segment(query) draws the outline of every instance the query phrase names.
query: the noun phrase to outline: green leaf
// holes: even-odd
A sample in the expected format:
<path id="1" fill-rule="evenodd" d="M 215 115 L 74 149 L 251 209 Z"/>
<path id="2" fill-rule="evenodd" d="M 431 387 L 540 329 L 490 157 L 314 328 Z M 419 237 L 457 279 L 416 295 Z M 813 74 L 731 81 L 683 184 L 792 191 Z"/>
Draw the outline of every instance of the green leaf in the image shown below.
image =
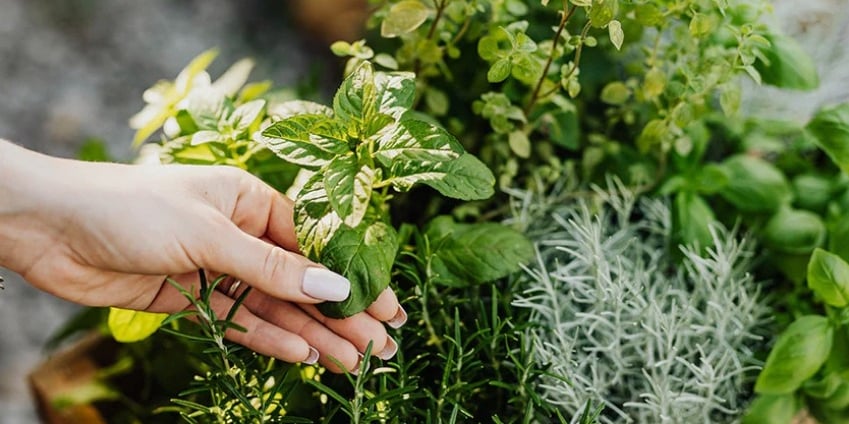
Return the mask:
<path id="1" fill-rule="evenodd" d="M 156 332 L 164 319 L 167 318 L 168 314 L 153 313 L 115 308 L 110 308 L 108 319 L 107 321 L 109 329 L 116 341 L 124 343 L 136 342 L 144 339 Z"/>
<path id="2" fill-rule="evenodd" d="M 274 123 L 254 138 L 282 158 L 290 162 L 312 169 L 316 169 L 325 165 L 336 155 L 349 152 L 346 131 L 343 125 L 337 121 L 324 115 L 297 115 Z"/>
<path id="3" fill-rule="evenodd" d="M 364 224 L 355 228 L 341 227 L 321 252 L 321 262 L 332 270 L 348 278 L 351 283 L 351 292 L 348 298 L 341 302 L 327 302 L 317 305 L 321 312 L 330 318 L 344 318 L 363 311 L 374 302 L 383 290 L 389 285 L 391 278 L 391 271 L 397 248 L 397 234 L 393 228 L 381 222 Z"/>
<path id="4" fill-rule="evenodd" d="M 600 96 L 603 102 L 614 105 L 620 105 L 625 103 L 631 95 L 630 89 L 621 81 L 615 81 L 610 83 L 609 83 L 603 88 Z"/>
<path id="5" fill-rule="evenodd" d="M 208 130 L 202 130 L 198 131 L 191 135 L 191 144 L 195 146 L 207 143 L 214 142 L 222 142 L 226 140 L 218 131 Z"/>
<path id="6" fill-rule="evenodd" d="M 492 83 L 500 82 L 506 79 L 510 75 L 511 67 L 511 63 L 509 59 L 503 58 L 504 59 L 499 59 L 494 62 L 487 73 L 487 80 Z"/>
<path id="7" fill-rule="evenodd" d="M 305 183 L 295 202 L 294 209 L 294 218 L 299 247 L 304 256 L 314 261 L 318 261 L 321 253 L 326 245 L 333 237 L 335 233 L 342 225 L 342 220 L 337 213 L 333 210 L 324 187 L 324 180 L 323 175 L 316 173 Z"/>
<path id="8" fill-rule="evenodd" d="M 740 154 L 725 160 L 721 165 L 725 170 L 728 180 L 727 184 L 719 191 L 720 195 L 739 209 L 746 212 L 762 213 L 775 211 L 790 200 L 792 193 L 788 182 L 782 172 L 772 164 L 760 158 L 748 155 Z"/>
<path id="9" fill-rule="evenodd" d="M 811 121 L 806 126 L 807 131 L 813 136 L 816 143 L 843 171 L 849 173 L 849 103 L 844 103 L 834 106 L 826 107 L 818 111 Z"/>
<path id="10" fill-rule="evenodd" d="M 375 179 L 375 171 L 366 165 L 360 165 L 353 155 L 339 157 L 330 162 L 328 166 L 323 169 L 324 177 L 324 185 L 331 205 L 345 224 L 351 227 L 356 227 L 362 221 L 369 204 Z"/>
<path id="11" fill-rule="evenodd" d="M 791 423 L 799 408 L 798 403 L 794 395 L 790 394 L 784 395 L 766 395 L 758 396 L 752 403 L 743 418 L 741 424 L 768 424 Z"/>
<path id="12" fill-rule="evenodd" d="M 589 12 L 589 17 L 591 25 L 595 28 L 603 28 L 611 22 L 614 16 L 614 7 L 616 6 L 616 2 L 605 1 L 607 2 L 600 2 L 592 6 Z"/>
<path id="13" fill-rule="evenodd" d="M 808 287 L 812 290 L 826 303 L 832 306 L 839 307 L 845 307 L 849 302 L 849 264 L 838 256 L 818 248 L 814 250 L 809 263 L 807 271 L 807 281 Z"/>
<path id="14" fill-rule="evenodd" d="M 755 62 L 754 66 L 761 76 L 762 81 L 767 84 L 787 89 L 806 90 L 816 89 L 819 85 L 819 76 L 814 61 L 793 38 L 777 34 L 771 34 L 766 36 L 770 44 L 767 48 L 762 48 L 763 59 Z"/>
<path id="15" fill-rule="evenodd" d="M 760 394 L 780 395 L 792 393 L 816 373 L 826 360 L 831 349 L 834 330 L 826 317 L 815 315 L 807 315 L 796 319 L 779 337 L 768 357 L 766 363 L 757 380 L 755 387 L 755 391 Z"/>
<path id="16" fill-rule="evenodd" d="M 439 191 L 442 195 L 463 200 L 480 200 L 490 198 L 494 193 L 495 177 L 485 164 L 469 153 L 464 153 L 458 158 L 448 163 L 444 179 L 425 181 L 424 183 Z"/>
<path id="17" fill-rule="evenodd" d="M 543 67 L 542 63 L 531 54 L 521 53 L 514 56 L 510 70 L 513 77 L 526 84 L 534 84 L 542 73 Z"/>
<path id="18" fill-rule="evenodd" d="M 816 248 L 822 245 L 825 240 L 827 232 L 825 225 L 819 215 L 808 211 L 794 209 L 788 206 L 782 208 L 769 219 L 763 231 L 764 244 L 772 250 L 792 254 L 809 254 Z"/>
<path id="19" fill-rule="evenodd" d="M 673 211 L 672 222 L 675 242 L 688 246 L 696 246 L 700 249 L 704 250 L 713 244 L 713 238 L 710 231 L 710 226 L 716 219 L 712 210 L 702 197 L 694 193 L 688 192 L 679 192 L 676 196 L 672 211 Z"/>
<path id="20" fill-rule="evenodd" d="M 521 130 L 512 131 L 508 136 L 508 144 L 513 153 L 522 158 L 529 158 L 531 153 L 531 146 L 530 141 L 526 133 Z"/>
<path id="21" fill-rule="evenodd" d="M 428 273 L 434 282 L 445 285 L 459 287 L 496 280 L 517 271 L 534 257 L 534 249 L 532 243 L 521 233 L 501 224 L 491 223 L 462 224 L 455 223 L 450 216 L 441 216 L 434 219 L 428 224 L 425 233 L 434 248 L 430 257 Z"/>
<path id="22" fill-rule="evenodd" d="M 393 38 L 413 31 L 426 21 L 430 12 L 428 8 L 419 0 L 403 0 L 390 7 L 388 12 L 381 25 L 381 36 L 387 38 Z"/>
<path id="23" fill-rule="evenodd" d="M 411 161 L 421 163 L 444 161 L 455 159 L 463 153 L 463 149 L 455 137 L 440 127 L 426 122 L 413 119 L 404 119 L 395 124 L 385 127 L 382 131 L 375 135 L 376 149 L 374 156 L 383 166 L 388 167 L 395 161 Z"/>

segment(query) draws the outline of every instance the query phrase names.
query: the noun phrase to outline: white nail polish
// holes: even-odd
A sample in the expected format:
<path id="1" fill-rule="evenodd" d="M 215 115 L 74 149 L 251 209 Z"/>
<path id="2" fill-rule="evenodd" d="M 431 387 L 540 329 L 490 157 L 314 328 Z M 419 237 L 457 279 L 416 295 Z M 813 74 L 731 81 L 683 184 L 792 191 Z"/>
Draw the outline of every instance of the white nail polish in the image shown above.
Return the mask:
<path id="1" fill-rule="evenodd" d="M 304 364 L 310 365 L 314 364 L 318 361 L 319 357 L 319 353 L 315 348 L 311 347 L 309 349 L 309 353 L 308 357 L 304 360 L 301 362 Z"/>
<path id="2" fill-rule="evenodd" d="M 384 360 L 388 360 L 395 356 L 398 350 L 398 345 L 391 337 L 387 337 L 387 341 L 385 346 L 381 352 L 375 355 Z"/>
<path id="3" fill-rule="evenodd" d="M 327 269 L 316 267 L 308 267 L 304 273 L 302 285 L 302 291 L 307 295 L 317 299 L 331 301 L 341 301 L 346 299 L 350 292 L 350 283 L 348 279 Z"/>
<path id="4" fill-rule="evenodd" d="M 390 320 L 386 321 L 387 325 L 395 329 L 397 329 L 404 325 L 407 321 L 408 317 L 406 311 L 399 305 L 398 309 L 395 315 Z"/>

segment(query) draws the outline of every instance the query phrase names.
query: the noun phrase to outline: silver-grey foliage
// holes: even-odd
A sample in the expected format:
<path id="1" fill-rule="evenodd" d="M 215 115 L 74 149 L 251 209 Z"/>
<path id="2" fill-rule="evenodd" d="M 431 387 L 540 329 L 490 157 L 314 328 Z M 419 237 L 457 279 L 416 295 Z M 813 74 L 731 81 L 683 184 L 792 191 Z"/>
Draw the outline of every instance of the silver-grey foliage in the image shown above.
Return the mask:
<path id="1" fill-rule="evenodd" d="M 577 416 L 588 401 L 604 405 L 603 423 L 711 423 L 735 421 L 743 410 L 758 364 L 753 358 L 753 352 L 761 343 L 758 335 L 768 311 L 749 272 L 753 246 L 734 232 L 714 227 L 713 244 L 703 255 L 691 248 L 670 246 L 671 220 L 669 204 L 657 199 L 639 199 L 620 185 L 612 183 L 613 190 L 601 191 L 571 200 L 556 200 L 556 196 L 541 197 L 515 192 L 514 223 L 524 227 L 538 247 L 536 263 L 526 269 L 526 291 L 515 300 L 515 306 L 531 309 L 534 328 L 531 333 L 537 361 L 550 367 L 551 373 L 565 377 L 567 381 L 553 377 L 539 380 L 539 393 L 549 401 L 562 406 L 566 416 Z"/>

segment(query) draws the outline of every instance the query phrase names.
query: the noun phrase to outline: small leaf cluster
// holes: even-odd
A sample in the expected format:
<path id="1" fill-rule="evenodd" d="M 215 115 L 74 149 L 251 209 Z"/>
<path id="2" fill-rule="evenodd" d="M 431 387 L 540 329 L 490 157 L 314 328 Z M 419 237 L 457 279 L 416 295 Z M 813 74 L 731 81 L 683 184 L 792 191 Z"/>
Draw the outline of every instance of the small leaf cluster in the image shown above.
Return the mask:
<path id="1" fill-rule="evenodd" d="M 493 194 L 494 177 L 485 165 L 465 151 L 455 138 L 439 126 L 406 115 L 415 94 L 414 76 L 409 73 L 375 72 L 370 62 L 363 62 L 344 81 L 334 97 L 332 108 L 314 104 L 305 106 L 313 113 L 300 113 L 274 123 L 257 135 L 257 140 L 282 158 L 314 173 L 302 187 L 295 206 L 295 222 L 300 246 L 305 255 L 348 277 L 352 282 L 352 295 L 340 304 L 324 303 L 319 307 L 326 315 L 339 318 L 357 313 L 369 306 L 390 283 L 390 273 L 397 247 L 397 234 L 390 224 L 386 204 L 389 187 L 403 193 L 419 183 L 430 186 L 445 196 L 466 200 L 486 199 Z"/>

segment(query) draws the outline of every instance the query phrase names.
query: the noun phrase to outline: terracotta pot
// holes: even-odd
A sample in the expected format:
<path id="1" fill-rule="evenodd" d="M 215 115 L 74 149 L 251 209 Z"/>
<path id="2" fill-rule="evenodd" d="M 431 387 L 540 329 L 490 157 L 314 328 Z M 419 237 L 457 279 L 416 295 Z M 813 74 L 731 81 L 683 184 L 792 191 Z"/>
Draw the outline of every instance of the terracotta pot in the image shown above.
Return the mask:
<path id="1" fill-rule="evenodd" d="M 95 354 L 109 348 L 110 341 L 98 334 L 91 333 L 72 345 L 53 354 L 33 370 L 29 377 L 29 385 L 35 399 L 40 417 L 44 423 L 53 424 L 98 424 L 106 422 L 98 410 L 93 405 L 78 405 L 61 408 L 57 407 L 57 402 L 71 394 L 76 390 L 95 379 L 98 370 L 101 366 L 95 361 Z"/>

